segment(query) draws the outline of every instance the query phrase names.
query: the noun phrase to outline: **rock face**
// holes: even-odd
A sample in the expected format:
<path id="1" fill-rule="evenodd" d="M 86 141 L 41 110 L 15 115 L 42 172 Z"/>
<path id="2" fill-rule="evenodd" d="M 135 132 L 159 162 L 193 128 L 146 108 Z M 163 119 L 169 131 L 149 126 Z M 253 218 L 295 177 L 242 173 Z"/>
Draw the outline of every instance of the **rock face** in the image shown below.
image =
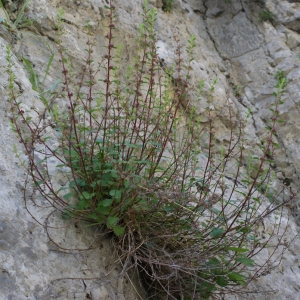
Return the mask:
<path id="1" fill-rule="evenodd" d="M 68 228 L 55 214 L 48 219 L 55 225 L 48 235 L 38 221 L 44 222 L 50 212 L 33 207 L 35 221 L 24 207 L 22 186 L 26 176 L 12 150 L 14 144 L 21 154 L 18 140 L 10 129 L 7 87 L 8 81 L 6 72 L 5 47 L 11 43 L 14 55 L 16 83 L 23 100 L 29 107 L 38 108 L 40 104 L 28 78 L 24 65 L 17 58 L 24 57 L 31 61 L 40 77 L 44 74 L 49 58 L 53 52 L 55 56 L 50 75 L 45 84 L 49 86 L 57 80 L 59 67 L 56 42 L 56 16 L 60 7 L 64 9 L 64 25 L 67 32 L 63 42 L 78 70 L 85 51 L 86 37 L 83 31 L 85 21 L 89 19 L 96 45 L 95 61 L 101 61 L 101 48 L 105 42 L 107 20 L 104 6 L 108 4 L 107 0 L 68 1 L 64 0 L 30 0 L 25 16 L 34 22 L 28 31 L 10 32 L 0 24 L 0 187 L 1 218 L 0 222 L 0 299 L 45 299 L 124 299 L 128 300 L 144 298 L 138 282 L 133 289 L 129 279 L 120 279 L 104 284 L 101 280 L 108 271 L 113 259 L 108 241 L 97 241 L 97 233 L 83 224 L 71 224 Z M 244 112 L 249 108 L 253 111 L 246 129 L 251 145 L 249 155 L 258 151 L 259 141 L 266 136 L 270 113 L 269 109 L 275 98 L 273 94 L 276 83 L 274 76 L 280 70 L 287 79 L 287 88 L 279 114 L 284 123 L 280 125 L 276 137 L 280 146 L 277 152 L 273 169 L 277 177 L 277 184 L 284 183 L 296 187 L 300 185 L 300 123 L 300 82 L 300 2 L 279 0 L 254 1 L 224 0 L 175 0 L 175 8 L 170 14 L 162 11 L 162 0 L 150 0 L 150 4 L 158 9 L 156 28 L 158 35 L 159 56 L 169 65 L 174 61 L 176 46 L 174 36 L 179 37 L 182 44 L 186 44 L 190 35 L 196 35 L 197 45 L 192 74 L 195 81 L 205 79 L 205 89 L 215 78 L 219 79 L 214 95 L 213 108 L 219 114 L 226 103 L 228 92 L 237 111 Z M 223 296 L 227 299 L 300 299 L 300 240 L 298 236 L 286 252 L 278 268 L 251 284 L 250 291 L 270 291 L 277 290 L 277 294 L 261 293 L 239 296 Z M 116 43 L 123 42 L 124 58 L 135 48 L 134 39 L 142 19 L 142 0 L 126 1 L 116 0 L 115 4 L 119 15 L 116 23 L 117 33 Z M 291 211 L 285 210 L 284 223 L 290 218 L 290 226 L 287 231 L 287 240 L 293 238 L 298 231 L 300 198 L 291 205 Z M 220 116 L 216 135 L 221 143 L 226 140 L 226 116 Z M 260 21 L 260 13 L 268 9 L 274 17 L 273 21 Z M 198 106 L 200 115 L 205 111 L 205 98 Z M 109 280 L 118 276 L 118 269 L 109 274 Z M 265 220 L 266 229 L 273 225 Z M 0 10 L 0 18 L 5 18 L 4 12 Z M 58 248 L 53 241 L 63 247 Z"/>
<path id="2" fill-rule="evenodd" d="M 216 18 L 207 18 L 208 31 L 226 64 L 232 85 L 243 87 L 243 91 L 237 98 L 242 105 L 251 109 L 256 133 L 261 138 L 265 133 L 263 127 L 267 124 L 267 120 L 270 113 L 269 109 L 275 98 L 273 94 L 275 83 L 274 74 L 281 70 L 287 79 L 287 92 L 284 96 L 284 103 L 280 108 L 280 119 L 285 121 L 279 129 L 277 135 L 278 140 L 282 147 L 277 156 L 276 167 L 275 171 L 285 173 L 285 177 L 298 186 L 299 178 L 299 163 L 297 159 L 298 147 L 298 140 L 297 133 L 299 129 L 297 124 L 299 109 L 297 104 L 299 96 L 299 71 L 300 61 L 298 57 L 299 45 L 299 34 L 282 25 L 280 16 L 272 23 L 259 21 L 259 15 L 258 4 L 253 3 L 248 6 L 243 2 L 238 5 L 234 5 L 225 10 L 223 1 L 206 1 L 207 11 L 219 6 L 224 10 L 223 14 Z M 266 5 L 276 17 L 280 6 L 282 14 L 289 14 L 292 20 L 291 11 L 299 4 L 281 0 L 274 8 L 267 0 Z M 294 19 L 298 11 L 295 9 Z M 284 6 L 286 10 L 282 11 Z"/>

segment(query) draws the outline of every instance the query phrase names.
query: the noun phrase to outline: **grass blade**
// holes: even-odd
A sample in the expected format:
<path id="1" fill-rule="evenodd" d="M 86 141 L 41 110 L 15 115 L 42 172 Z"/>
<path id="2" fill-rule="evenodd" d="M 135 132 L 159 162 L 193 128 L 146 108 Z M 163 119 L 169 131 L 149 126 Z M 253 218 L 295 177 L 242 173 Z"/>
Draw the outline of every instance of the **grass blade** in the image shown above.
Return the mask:
<path id="1" fill-rule="evenodd" d="M 19 23 L 21 23 L 23 19 L 24 15 L 24 11 L 26 8 L 30 0 L 26 0 L 22 6 L 19 12 L 18 13 L 17 17 L 14 23 L 15 27 L 18 28 Z"/>
<path id="2" fill-rule="evenodd" d="M 42 84 L 44 83 L 47 76 L 49 72 L 49 70 L 51 66 L 54 56 L 54 52 L 50 57 L 48 62 L 44 77 L 42 83 Z"/>

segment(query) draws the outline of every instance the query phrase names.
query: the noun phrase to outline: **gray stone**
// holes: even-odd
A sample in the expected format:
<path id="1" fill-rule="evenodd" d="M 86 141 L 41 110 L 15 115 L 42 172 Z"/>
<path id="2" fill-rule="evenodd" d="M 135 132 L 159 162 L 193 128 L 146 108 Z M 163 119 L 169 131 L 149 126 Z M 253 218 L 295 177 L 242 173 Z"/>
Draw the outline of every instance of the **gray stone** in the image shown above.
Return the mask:
<path id="1" fill-rule="evenodd" d="M 188 2 L 191 8 L 194 12 L 203 14 L 205 11 L 205 7 L 202 1 L 194 0 L 189 0 L 185 2 Z"/>
<path id="2" fill-rule="evenodd" d="M 241 12 L 231 18 L 225 15 L 217 19 L 218 26 L 213 26 L 214 22 L 212 19 L 208 19 L 207 23 L 208 23 L 209 28 L 213 35 L 218 37 L 215 41 L 218 47 L 221 52 L 221 55 L 227 58 L 237 57 L 254 50 L 259 49 L 263 41 L 263 37 L 257 30 L 254 24 L 250 22 L 245 13 Z"/>
<path id="3" fill-rule="evenodd" d="M 291 29 L 298 32 L 300 29 L 300 3 L 295 1 L 277 0 L 273 1 L 269 0 L 266 1 L 266 6 L 276 17 L 279 22 L 284 25 L 290 29 Z"/>
<path id="4" fill-rule="evenodd" d="M 159 57 L 169 65 L 174 63 L 176 46 L 174 35 L 179 37 L 184 46 L 192 33 L 196 36 L 197 44 L 191 73 L 193 82 L 196 86 L 201 78 L 205 80 L 204 92 L 201 98 L 194 100 L 199 114 L 203 115 L 203 123 L 207 122 L 204 111 L 208 108 L 208 93 L 212 80 L 219 78 L 210 108 L 216 118 L 216 132 L 217 142 L 226 144 L 229 139 L 229 117 L 226 108 L 230 104 L 235 113 L 246 114 L 248 107 L 253 111 L 245 130 L 249 141 L 245 154 L 250 155 L 261 153 L 259 148 L 260 140 L 269 136 L 265 128 L 269 124 L 270 108 L 275 99 L 274 95 L 276 82 L 273 75 L 282 70 L 287 78 L 287 90 L 283 97 L 285 103 L 280 106 L 279 118 L 285 122 L 278 125 L 276 138 L 281 148 L 276 151 L 274 168 L 277 178 L 272 189 L 276 190 L 282 181 L 290 180 L 292 186 L 300 186 L 300 138 L 300 105 L 300 61 L 297 56 L 300 52 L 299 21 L 300 15 L 300 1 L 266 0 L 266 8 L 272 12 L 277 21 L 272 23 L 258 22 L 261 6 L 254 1 L 194 0 L 178 0 L 172 13 L 167 14 L 161 10 L 162 0 L 150 0 L 150 4 L 159 8 L 155 25 L 158 32 L 157 42 Z M 49 234 L 59 246 L 73 249 L 65 252 L 49 241 L 43 227 L 33 220 L 24 207 L 22 186 L 25 178 L 24 171 L 11 150 L 14 143 L 21 154 L 23 152 L 18 139 L 10 129 L 7 87 L 8 81 L 6 71 L 5 46 L 16 39 L 0 24 L 0 187 L 1 214 L 0 219 L 0 299 L 18 300 L 29 299 L 49 300 L 84 299 L 89 297 L 96 300 L 112 299 L 123 300 L 139 299 L 132 287 L 121 279 L 100 285 L 113 258 L 108 240 L 101 241 L 103 247 L 98 246 L 88 251 L 76 251 L 77 248 L 87 248 L 94 240 L 95 232 L 84 224 L 71 224 L 66 230 L 66 224 L 58 214 L 49 219 L 50 224 L 57 226 L 60 230 L 50 229 Z M 105 18 L 107 1 L 103 0 L 71 1 L 63 0 L 31 0 L 25 15 L 34 21 L 33 34 L 23 33 L 23 37 L 13 45 L 13 52 L 30 60 L 39 76 L 43 76 L 51 53 L 56 53 L 45 85 L 50 86 L 60 77 L 55 24 L 59 6 L 65 9 L 65 25 L 66 33 L 63 42 L 75 65 L 74 70 L 80 70 L 87 40 L 82 30 L 86 20 L 91 20 L 93 37 L 96 41 L 95 62 L 101 61 L 103 53 L 100 47 L 104 45 L 107 22 Z M 225 299 L 254 299 L 258 300 L 285 299 L 298 299 L 300 294 L 299 284 L 300 280 L 300 240 L 298 236 L 287 249 L 279 267 L 249 286 L 249 291 L 268 291 L 278 286 L 277 294 L 264 293 L 235 296 L 226 295 Z M 143 13 L 141 0 L 129 1 L 115 0 L 118 15 L 116 23 L 116 43 L 122 41 L 126 60 L 136 47 L 134 39 Z M 14 56 L 16 80 L 22 90 L 22 100 L 29 111 L 32 106 L 41 111 L 43 106 L 31 86 L 24 65 Z M 285 209 L 281 222 L 290 222 L 286 235 L 287 241 L 293 238 L 300 224 L 300 199 L 290 205 L 293 216 Z M 42 225 L 52 210 L 30 206 L 30 210 Z M 205 145 L 199 157 L 199 164 L 206 165 Z M 57 185 L 65 185 L 63 174 L 57 172 Z M 274 223 L 271 218 L 264 221 L 264 226 L 271 231 Z M 240 96 L 234 92 L 234 86 L 243 86 Z M 53 161 L 50 172 L 55 172 L 57 162 Z M 184 62 L 188 58 L 183 54 Z M 63 108 L 65 103 L 58 103 Z M 260 258 L 263 262 L 264 253 Z"/>

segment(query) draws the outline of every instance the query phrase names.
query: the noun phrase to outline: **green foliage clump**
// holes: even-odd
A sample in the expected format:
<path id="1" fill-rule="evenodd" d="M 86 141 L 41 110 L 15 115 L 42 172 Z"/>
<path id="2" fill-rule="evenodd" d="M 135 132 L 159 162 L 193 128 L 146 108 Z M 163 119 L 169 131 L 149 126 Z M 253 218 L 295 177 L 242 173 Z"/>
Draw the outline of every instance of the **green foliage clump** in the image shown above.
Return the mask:
<path id="1" fill-rule="evenodd" d="M 237 97 L 241 96 L 242 92 L 244 87 L 241 85 L 237 84 L 233 86 L 233 93 L 235 97 Z"/>
<path id="2" fill-rule="evenodd" d="M 163 5 L 162 9 L 167 12 L 171 12 L 174 6 L 174 0 L 163 0 L 162 3 L 163 1 Z"/>
<path id="3" fill-rule="evenodd" d="M 0 0 L 0 9 L 2 9 L 3 10 L 5 15 L 5 19 L 0 18 L 0 25 L 4 26 L 10 33 L 15 35 L 15 36 L 19 37 L 19 30 L 23 28 L 28 27 L 32 25 L 32 20 L 29 19 L 25 17 L 24 12 L 29 4 L 30 0 L 20 1 L 13 2 L 10 7 L 8 1 Z"/>
<path id="4" fill-rule="evenodd" d="M 287 81 L 286 77 L 283 71 L 281 70 L 277 70 L 274 76 L 274 77 L 277 81 L 276 85 L 275 87 L 277 88 L 281 86 L 283 90 L 285 89 Z"/>
<path id="5" fill-rule="evenodd" d="M 262 22 L 270 21 L 270 22 L 274 20 L 274 16 L 270 11 L 266 10 L 262 11 L 259 15 L 259 19 L 261 23 Z"/>
<path id="6" fill-rule="evenodd" d="M 230 140 L 226 146 L 217 145 L 214 125 L 215 117 L 210 108 L 216 80 L 211 84 L 207 96 L 206 122 L 202 122 L 190 94 L 195 93 L 200 99 L 204 84 L 201 80 L 198 88 L 191 83 L 191 65 L 196 44 L 195 37 L 191 37 L 185 50 L 188 56 L 187 64 L 182 63 L 182 48 L 177 40 L 177 63 L 165 73 L 160 64 L 156 49 L 156 34 L 154 28 L 157 13 L 145 4 L 144 22 L 140 26 L 134 63 L 125 68 L 121 64 L 122 48 L 113 44 L 115 25 L 115 7 L 111 2 L 108 9 L 107 45 L 100 65 L 95 63 L 92 56 L 94 45 L 88 22 L 85 29 L 88 39 L 85 58 L 81 74 L 73 71 L 67 49 L 62 46 L 64 37 L 62 13 L 58 14 L 58 43 L 63 76 L 60 92 L 51 88 L 44 92 L 42 86 L 51 66 L 53 55 L 49 60 L 43 80 L 40 80 L 28 60 L 23 59 L 33 87 L 38 92 L 46 110 L 32 117 L 25 111 L 14 90 L 13 60 L 9 47 L 7 53 L 10 97 L 13 129 L 18 135 L 27 155 L 27 170 L 32 179 L 34 187 L 31 201 L 39 194 L 66 219 L 85 220 L 102 228 L 103 235 L 110 235 L 124 272 L 134 269 L 140 273 L 149 296 L 153 299 L 208 299 L 212 294 L 238 291 L 268 270 L 272 262 L 280 261 L 282 251 L 272 260 L 282 237 L 274 237 L 281 223 L 280 219 L 274 225 L 274 232 L 262 240 L 257 234 L 258 223 L 275 209 L 263 204 L 262 197 L 257 191 L 268 183 L 270 170 L 268 159 L 273 153 L 275 128 L 281 92 L 277 94 L 267 140 L 262 146 L 262 156 L 257 158 L 256 175 L 245 179 L 238 185 L 242 164 L 244 147 L 247 142 L 244 136 L 244 121 L 234 119 L 232 106 L 228 104 L 222 111 L 230 116 Z M 48 167 L 54 159 L 59 162 L 56 166 L 68 179 L 67 186 L 58 188 Z M 266 264 L 257 264 L 254 256 L 270 244 L 274 245 Z M 205 165 L 199 165 L 199 156 L 204 154 L 201 148 L 207 148 Z M 232 185 L 225 180 L 229 176 L 232 180 Z M 285 199 L 277 208 L 289 200 Z"/>

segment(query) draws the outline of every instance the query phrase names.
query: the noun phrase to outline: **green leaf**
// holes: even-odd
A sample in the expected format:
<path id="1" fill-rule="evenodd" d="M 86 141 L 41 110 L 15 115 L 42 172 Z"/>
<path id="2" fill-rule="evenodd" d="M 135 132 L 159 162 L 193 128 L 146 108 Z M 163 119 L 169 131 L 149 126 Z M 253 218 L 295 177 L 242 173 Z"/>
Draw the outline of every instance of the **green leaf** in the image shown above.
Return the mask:
<path id="1" fill-rule="evenodd" d="M 236 192 L 244 196 L 248 195 L 244 192 L 237 190 L 236 191 Z"/>
<path id="2" fill-rule="evenodd" d="M 228 279 L 227 281 L 226 277 L 222 276 L 218 276 L 216 282 L 219 286 L 224 287 L 228 285 Z"/>
<path id="3" fill-rule="evenodd" d="M 95 142 L 95 144 L 98 144 L 96 145 L 101 144 L 103 143 L 103 139 L 101 138 L 97 138 Z M 98 154 L 101 156 L 101 153 Z"/>
<path id="4" fill-rule="evenodd" d="M 112 208 L 108 207 L 98 206 L 96 210 L 98 212 L 103 215 L 108 215 L 110 213 L 111 209 Z"/>
<path id="5" fill-rule="evenodd" d="M 241 257 L 237 259 L 237 261 L 247 266 L 254 266 L 254 260 L 250 259 L 246 257 Z"/>
<path id="6" fill-rule="evenodd" d="M 47 76 L 49 72 L 50 67 L 52 63 L 54 56 L 54 52 L 50 57 L 48 62 L 44 76 L 42 84 L 43 83 L 44 83 Z"/>
<path id="7" fill-rule="evenodd" d="M 72 188 L 74 188 L 76 185 L 75 181 L 70 181 L 69 183 L 69 187 Z"/>
<path id="8" fill-rule="evenodd" d="M 109 193 L 110 197 L 111 196 L 118 201 L 120 201 L 122 196 L 122 194 L 121 190 L 111 190 Z"/>
<path id="9" fill-rule="evenodd" d="M 35 184 L 39 186 L 40 185 L 44 184 L 46 182 L 43 180 L 39 180 L 41 181 L 36 181 Z"/>
<path id="10" fill-rule="evenodd" d="M 27 7 L 30 0 L 26 0 L 23 4 L 21 8 L 18 12 L 16 20 L 14 22 L 15 27 L 19 28 L 18 27 L 19 23 L 23 20 L 21 19 L 24 19 L 24 11 L 26 7 Z"/>
<path id="11" fill-rule="evenodd" d="M 212 233 L 210 233 L 213 238 L 221 236 L 224 232 L 224 229 L 222 228 L 215 228 L 210 232 Z"/>
<path id="12" fill-rule="evenodd" d="M 215 257 L 211 259 L 210 259 L 208 263 L 210 265 L 217 266 L 215 265 L 220 265 L 220 261 L 216 258 Z"/>
<path id="13" fill-rule="evenodd" d="M 265 130 L 266 128 L 269 132 L 270 131 L 273 129 L 269 126 L 265 126 Z"/>
<path id="14" fill-rule="evenodd" d="M 85 191 L 83 193 L 82 191 L 82 196 L 86 199 L 88 200 L 91 199 L 94 195 L 95 194 L 91 194 Z"/>
<path id="15" fill-rule="evenodd" d="M 260 200 L 262 199 L 255 197 L 252 198 L 252 199 L 257 202 L 260 203 Z"/>
<path id="16" fill-rule="evenodd" d="M 127 147 L 132 148 L 140 148 L 141 145 L 133 144 L 127 141 L 124 143 Z"/>
<path id="17" fill-rule="evenodd" d="M 55 81 L 53 85 L 51 85 L 48 89 L 43 92 L 44 93 L 49 93 L 47 92 L 52 93 L 53 93 L 53 92 L 56 88 L 60 82 L 59 78 L 58 80 Z"/>
<path id="18" fill-rule="evenodd" d="M 113 199 L 105 199 L 102 201 L 101 202 L 100 204 L 104 207 L 108 207 L 111 206 L 111 205 L 113 201 Z"/>
<path id="19" fill-rule="evenodd" d="M 203 300 L 208 299 L 210 298 L 210 293 L 209 292 L 205 293 L 201 292 L 200 291 L 202 299 L 205 299 Z M 190 297 L 189 300 L 191 299 Z"/>
<path id="20" fill-rule="evenodd" d="M 130 182 L 125 180 L 123 184 L 124 184 L 124 186 L 126 189 L 129 188 L 130 184 Z"/>
<path id="21" fill-rule="evenodd" d="M 168 212 L 173 211 L 174 210 L 174 206 L 168 205 L 167 204 L 164 208 L 165 211 Z"/>
<path id="22" fill-rule="evenodd" d="M 210 293 L 216 289 L 216 286 L 214 284 L 207 282 L 201 282 L 201 288 L 200 293 L 202 298 L 205 299 L 209 299 Z"/>
<path id="23" fill-rule="evenodd" d="M 123 235 L 125 231 L 125 227 L 122 227 L 117 225 L 113 227 L 114 234 L 117 236 L 119 236 Z"/>
<path id="24" fill-rule="evenodd" d="M 61 168 L 66 166 L 66 164 L 59 164 L 54 167 L 58 168 Z"/>
<path id="25" fill-rule="evenodd" d="M 102 224 L 105 218 L 104 216 L 99 216 L 98 214 L 94 213 L 90 214 L 87 216 L 91 219 L 94 219 L 97 223 L 95 224 L 91 224 L 93 225 L 97 225 Z"/>
<path id="26" fill-rule="evenodd" d="M 66 194 L 63 196 L 63 199 L 67 200 L 74 194 L 71 192 Z"/>
<path id="27" fill-rule="evenodd" d="M 77 210 L 82 210 L 86 209 L 89 205 L 88 204 L 85 200 L 80 200 L 77 204 L 75 208 Z"/>
<path id="28" fill-rule="evenodd" d="M 252 227 L 250 226 L 246 227 L 243 227 L 239 230 L 240 232 L 247 233 L 251 232 Z"/>
<path id="29" fill-rule="evenodd" d="M 201 222 L 201 225 L 206 228 L 207 226 L 207 224 L 205 222 Z"/>
<path id="30" fill-rule="evenodd" d="M 228 247 L 228 251 L 229 250 L 236 252 L 242 253 L 243 252 L 247 252 L 250 250 L 246 248 L 232 247 Z"/>
<path id="31" fill-rule="evenodd" d="M 108 228 L 113 228 L 119 220 L 119 219 L 120 218 L 111 216 L 107 218 L 106 225 Z"/>
<path id="32" fill-rule="evenodd" d="M 228 275 L 229 280 L 236 282 L 237 282 L 242 285 L 246 284 L 245 283 L 244 279 L 246 278 L 242 275 L 236 272 L 233 272 L 229 274 Z"/>
<path id="33" fill-rule="evenodd" d="M 67 157 L 79 157 L 79 156 L 78 152 L 72 149 L 70 150 L 65 150 L 64 153 Z"/>

